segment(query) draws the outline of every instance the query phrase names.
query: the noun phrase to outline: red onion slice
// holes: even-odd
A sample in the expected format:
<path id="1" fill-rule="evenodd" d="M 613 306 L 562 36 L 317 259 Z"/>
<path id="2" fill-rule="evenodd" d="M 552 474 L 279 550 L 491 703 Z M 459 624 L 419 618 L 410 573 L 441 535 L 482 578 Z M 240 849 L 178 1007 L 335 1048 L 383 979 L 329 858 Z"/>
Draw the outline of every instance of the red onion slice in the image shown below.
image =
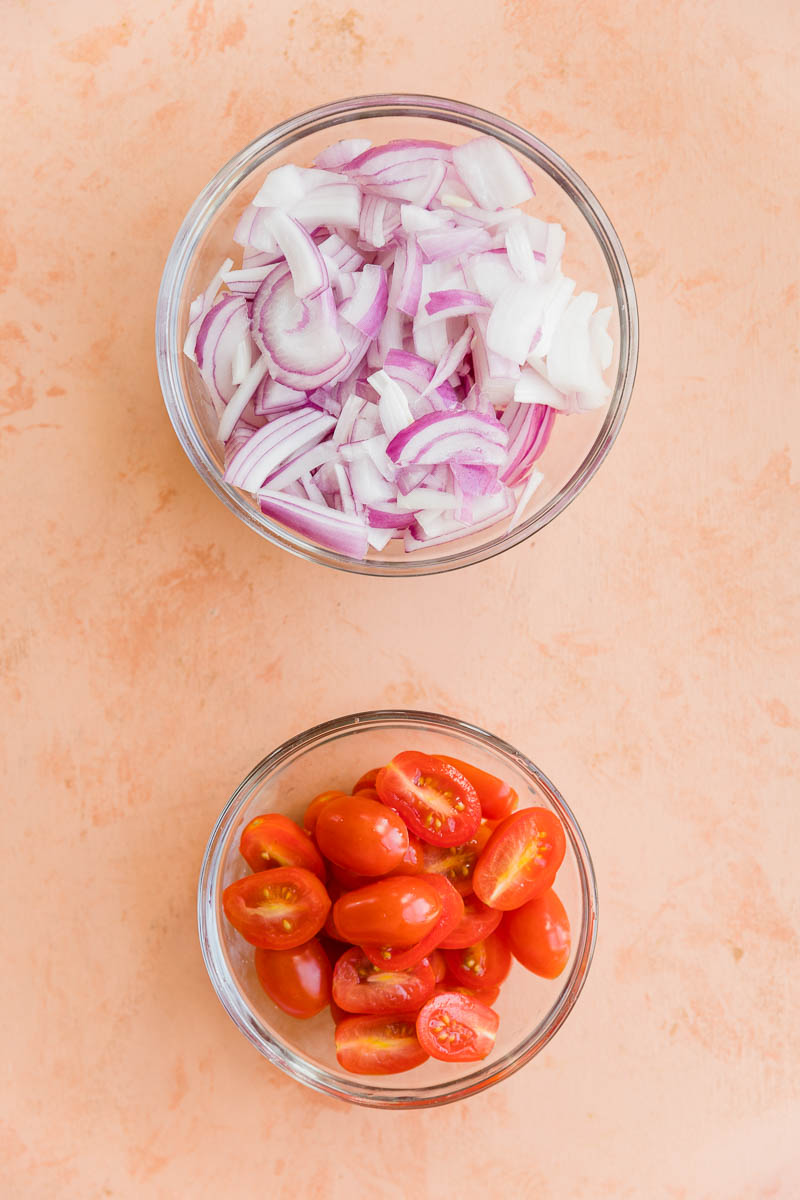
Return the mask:
<path id="1" fill-rule="evenodd" d="M 388 288 L 386 272 L 382 267 L 366 264 L 357 275 L 354 293 L 340 305 L 338 314 L 363 334 L 371 338 L 376 336 L 385 318 L 388 305 Z"/>
<path id="2" fill-rule="evenodd" d="M 297 532 L 336 552 L 354 559 L 363 559 L 368 551 L 367 528 L 363 520 L 297 497 L 288 497 L 280 492 L 262 491 L 259 496 L 259 504 L 262 512 Z"/>
<path id="3" fill-rule="evenodd" d="M 232 377 L 233 360 L 238 345 L 249 330 L 248 306 L 244 298 L 227 293 L 208 312 L 202 322 L 198 331 L 195 349 L 197 364 L 219 415 L 235 389 Z"/>
<path id="4" fill-rule="evenodd" d="M 460 412 L 434 412 L 419 419 L 397 433 L 386 448 L 389 458 L 400 466 L 447 463 L 451 461 L 501 466 L 505 460 L 505 452 L 508 441 L 508 430 L 495 418 L 460 410 Z"/>
<path id="5" fill-rule="evenodd" d="M 258 292 L 253 303 L 252 326 L 254 340 L 268 360 L 273 377 L 286 385 L 307 390 L 330 381 L 350 360 L 336 326 L 332 296 L 329 291 L 306 301 L 298 299 L 293 289 L 291 275 L 288 270 L 281 276 L 268 278 Z"/>
<path id="6" fill-rule="evenodd" d="M 528 176 L 509 149 L 500 142 L 490 136 L 482 136 L 454 148 L 452 154 L 453 163 L 461 179 L 479 207 L 489 210 L 512 207 L 524 203 L 534 195 L 533 187 Z"/>
<path id="7" fill-rule="evenodd" d="M 275 208 L 270 215 L 271 230 L 291 272 L 294 295 L 299 300 L 313 300 L 329 287 L 329 278 L 324 258 L 317 245 L 304 227 L 293 217 Z"/>

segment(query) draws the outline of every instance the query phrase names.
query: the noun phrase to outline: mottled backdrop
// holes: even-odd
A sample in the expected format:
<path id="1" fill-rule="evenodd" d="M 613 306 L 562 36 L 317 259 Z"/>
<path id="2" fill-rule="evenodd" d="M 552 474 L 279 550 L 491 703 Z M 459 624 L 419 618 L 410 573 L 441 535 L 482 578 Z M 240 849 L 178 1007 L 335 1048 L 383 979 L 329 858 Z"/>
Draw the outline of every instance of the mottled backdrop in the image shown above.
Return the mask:
<path id="1" fill-rule="evenodd" d="M 800 1193 L 798 953 L 797 485 L 792 456 L 798 454 L 798 25 L 795 0 L 595 0 L 547 5 L 530 0 L 284 5 L 273 0 L 3 0 L 0 237 L 2 468 L 1 692 L 4 719 L 2 921 L 4 1200 L 208 1197 L 522 1197 L 534 1200 L 795 1200 Z M 465 573 L 400 583 L 346 577 L 293 560 L 246 531 L 199 481 L 180 450 L 161 403 L 152 350 L 155 298 L 164 259 L 183 214 L 204 182 L 243 143 L 273 123 L 326 99 L 391 88 L 463 97 L 514 118 L 560 150 L 604 201 L 633 262 L 644 330 L 639 375 L 629 416 L 614 452 L 586 493 L 532 543 Z M 315 721 L 386 702 L 435 708 L 475 719 L 526 749 L 557 782 L 583 822 L 599 875 L 602 927 L 585 995 L 561 1033 L 534 1064 L 494 1091 L 440 1112 L 389 1114 L 352 1110 L 306 1091 L 261 1060 L 226 1018 L 205 977 L 194 928 L 194 886 L 206 834 L 233 785 L 268 748 Z"/>

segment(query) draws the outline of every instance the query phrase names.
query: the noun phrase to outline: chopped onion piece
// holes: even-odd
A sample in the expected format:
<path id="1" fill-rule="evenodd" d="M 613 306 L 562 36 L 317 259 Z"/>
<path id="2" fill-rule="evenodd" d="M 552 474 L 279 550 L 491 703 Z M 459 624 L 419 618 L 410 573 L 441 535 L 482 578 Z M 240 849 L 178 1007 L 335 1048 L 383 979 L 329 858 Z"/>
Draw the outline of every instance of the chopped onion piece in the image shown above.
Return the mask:
<path id="1" fill-rule="evenodd" d="M 528 176 L 509 149 L 496 139 L 488 136 L 481 136 L 453 149 L 453 163 L 461 179 L 479 207 L 490 210 L 510 207 L 525 203 L 535 194 Z"/>
<path id="2" fill-rule="evenodd" d="M 539 470 L 532 470 L 527 482 L 520 495 L 516 508 L 507 528 L 509 533 L 519 524 L 523 517 L 526 509 L 534 493 L 543 481 L 544 477 Z"/>
<path id="3" fill-rule="evenodd" d="M 297 497 L 289 497 L 277 491 L 262 491 L 259 496 L 259 505 L 263 513 L 328 548 L 351 558 L 362 559 L 366 556 L 368 544 L 366 524 L 358 517 L 346 514 Z"/>
<path id="4" fill-rule="evenodd" d="M 226 405 L 225 410 L 221 418 L 217 435 L 220 441 L 225 442 L 233 431 L 234 427 L 268 370 L 267 360 L 262 356 L 252 365 Z"/>

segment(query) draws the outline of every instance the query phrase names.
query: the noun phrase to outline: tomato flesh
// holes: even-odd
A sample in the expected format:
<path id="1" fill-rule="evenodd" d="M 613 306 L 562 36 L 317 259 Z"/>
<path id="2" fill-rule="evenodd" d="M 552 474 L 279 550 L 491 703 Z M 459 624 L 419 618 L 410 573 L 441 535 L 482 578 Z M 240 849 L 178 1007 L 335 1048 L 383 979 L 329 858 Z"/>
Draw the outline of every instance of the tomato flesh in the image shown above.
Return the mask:
<path id="1" fill-rule="evenodd" d="M 482 989 L 497 986 L 505 980 L 511 967 L 511 952 L 505 941 L 495 933 L 469 947 L 461 949 L 444 951 L 449 973 L 459 985 L 470 988 Z"/>
<path id="2" fill-rule="evenodd" d="M 471 783 L 476 792 L 484 818 L 492 821 L 503 819 L 516 809 L 519 799 L 515 789 L 497 777 L 461 760 L 449 757 L 442 757 L 442 761 L 450 763 Z"/>
<path id="3" fill-rule="evenodd" d="M 329 1003 L 331 995 L 332 967 L 325 949 L 319 940 L 313 938 L 300 946 L 284 950 L 271 950 L 260 947 L 255 950 L 254 963 L 259 981 L 267 996 L 279 1007 L 288 1014 L 301 1019 L 307 1019 L 322 1011 Z"/>
<path id="4" fill-rule="evenodd" d="M 423 868 L 426 874 L 436 874 L 444 876 L 464 897 L 472 891 L 472 877 L 477 859 L 491 836 L 491 830 L 484 824 L 480 824 L 471 839 L 462 845 L 450 847 L 438 846 L 422 843 L 422 852 Z"/>
<path id="5" fill-rule="evenodd" d="M 337 1060 L 344 1069 L 352 1073 L 367 1075 L 384 1075 L 404 1072 L 422 1064 L 429 1057 L 417 1038 L 414 1021 L 400 1017 L 382 1016 L 352 1016 L 337 1022 L 335 1034 Z"/>
<path id="6" fill-rule="evenodd" d="M 541 896 L 537 897 L 506 915 L 503 921 L 504 932 L 513 955 L 522 965 L 535 974 L 550 979 L 556 978 L 564 969 L 569 959 L 571 943 L 569 919 L 562 903 L 554 891 L 550 889 Z"/>
<path id="7" fill-rule="evenodd" d="M 464 904 L 460 895 L 443 876 L 419 876 L 438 893 L 441 903 L 441 913 L 436 925 L 417 943 L 410 947 L 403 948 L 365 943 L 362 950 L 371 961 L 380 966 L 390 966 L 396 969 L 409 967 L 429 956 L 440 943 L 442 939 L 460 923 L 464 909 Z"/>
<path id="8" fill-rule="evenodd" d="M 512 814 L 495 829 L 477 862 L 473 874 L 473 888 L 478 898 L 491 907 L 505 911 L 513 909 L 547 890 L 552 883 L 564 857 L 566 844 L 563 828 L 557 816 L 547 808 L 531 807 Z"/>
<path id="9" fill-rule="evenodd" d="M 479 1061 L 487 1057 L 494 1046 L 499 1019 L 495 1011 L 475 998 L 460 992 L 449 991 L 436 994 L 422 1007 L 417 1017 L 416 1027 L 419 1043 L 430 1056 L 442 1061 L 459 1062 Z"/>
<path id="10" fill-rule="evenodd" d="M 433 973 L 435 982 L 437 986 L 444 980 L 447 970 L 446 960 L 443 953 L 438 949 L 434 949 L 428 957 L 428 961 Z"/>
<path id="11" fill-rule="evenodd" d="M 436 986 L 436 995 L 445 992 L 454 992 L 475 998 L 488 1007 L 492 1006 L 500 995 L 500 986 L 482 988 L 466 987 L 459 984 L 448 974 L 442 984 Z"/>
<path id="12" fill-rule="evenodd" d="M 363 1014 L 385 1014 L 397 1012 L 416 1012 L 433 993 L 435 985 L 433 972 L 428 962 L 423 961 L 405 970 L 374 965 L 358 947 L 354 947 L 340 956 L 333 971 L 332 994 L 337 1005 L 348 1012 Z"/>
<path id="13" fill-rule="evenodd" d="M 460 923 L 440 943 L 441 949 L 462 949 L 485 939 L 497 929 L 501 922 L 503 913 L 489 907 L 473 895 L 464 898 L 464 915 Z"/>
<path id="14" fill-rule="evenodd" d="M 433 756 L 407 751 L 396 756 L 377 776 L 376 785 L 381 801 L 400 815 L 411 832 L 425 842 L 442 846 L 461 845 L 473 836 L 480 822 L 481 810 L 474 787 L 453 767 Z"/>
<path id="15" fill-rule="evenodd" d="M 326 889 L 317 876 L 305 869 L 289 867 L 258 872 L 235 881 L 224 890 L 222 897 L 223 912 L 234 927 L 252 945 L 277 950 L 294 948 L 314 937 L 323 926 L 331 905 Z"/>
<path id="16" fill-rule="evenodd" d="M 413 946 L 435 927 L 441 914 L 442 905 L 439 893 L 434 886 L 419 876 L 409 877 L 397 876 L 387 878 L 342 895 L 334 906 L 334 921 L 341 935 L 347 940 L 359 946 L 370 944 L 397 947 Z"/>
<path id="17" fill-rule="evenodd" d="M 423 854 L 424 844 L 415 835 L 408 833 L 409 844 L 407 850 L 399 864 L 387 874 L 394 875 L 416 875 L 426 871 Z"/>
<path id="18" fill-rule="evenodd" d="M 313 872 L 324 882 L 326 875 L 325 865 L 321 856 L 308 834 L 289 818 L 277 813 L 258 815 L 250 821 L 243 831 L 240 841 L 240 852 L 253 872 L 257 872 L 273 867 L 301 867 Z"/>
<path id="19" fill-rule="evenodd" d="M 373 800 L 362 794 L 330 799 L 321 812 L 316 822 L 315 835 L 318 847 L 328 860 L 339 867 L 367 877 L 384 875 L 398 866 L 409 848 L 409 837 L 406 827 L 398 815 L 377 800 Z"/>

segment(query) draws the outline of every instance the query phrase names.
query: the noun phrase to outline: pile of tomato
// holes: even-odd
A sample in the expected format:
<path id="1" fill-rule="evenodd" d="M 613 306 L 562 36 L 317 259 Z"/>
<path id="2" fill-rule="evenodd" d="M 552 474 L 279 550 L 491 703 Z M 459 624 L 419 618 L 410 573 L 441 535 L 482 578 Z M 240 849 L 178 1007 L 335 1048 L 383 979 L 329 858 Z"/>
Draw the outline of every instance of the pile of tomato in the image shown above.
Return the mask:
<path id="1" fill-rule="evenodd" d="M 565 832 L 556 814 L 540 806 L 517 810 L 518 796 L 505 782 L 465 762 L 406 750 L 358 779 L 351 794 L 329 790 L 311 800 L 302 827 L 280 813 L 257 815 L 243 830 L 239 850 L 253 872 L 226 887 L 222 900 L 225 917 L 255 948 L 255 968 L 262 987 L 273 1003 L 296 1018 L 310 1018 L 329 1006 L 334 1020 L 337 1059 L 344 1069 L 359 1074 L 388 1074 L 411 1069 L 431 1057 L 448 1062 L 475 1062 L 488 1056 L 494 1044 L 500 1019 L 492 1007 L 515 959 L 532 972 L 551 980 L 563 970 L 571 953 L 568 917 L 552 886 L 565 854 Z"/>

